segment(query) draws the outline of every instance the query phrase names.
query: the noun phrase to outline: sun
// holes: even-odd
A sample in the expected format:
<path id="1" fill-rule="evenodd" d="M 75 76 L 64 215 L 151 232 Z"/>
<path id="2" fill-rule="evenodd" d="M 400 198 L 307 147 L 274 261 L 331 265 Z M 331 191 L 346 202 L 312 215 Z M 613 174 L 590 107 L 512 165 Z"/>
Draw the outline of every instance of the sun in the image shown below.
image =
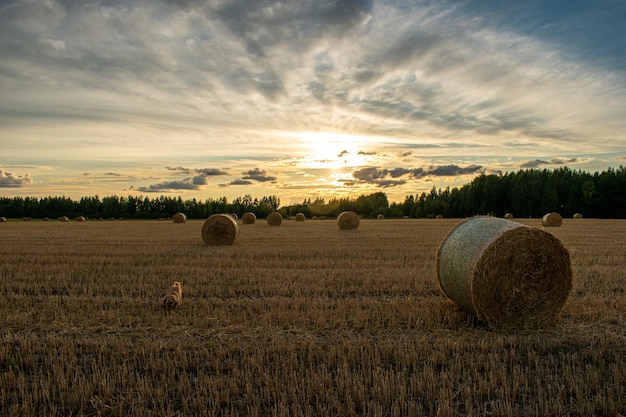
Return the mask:
<path id="1" fill-rule="evenodd" d="M 301 142 L 302 156 L 302 165 L 309 168 L 315 168 L 336 169 L 361 166 L 366 164 L 365 152 L 362 150 L 366 144 L 361 137 L 344 134 L 332 133 L 307 132 L 296 135 Z"/>

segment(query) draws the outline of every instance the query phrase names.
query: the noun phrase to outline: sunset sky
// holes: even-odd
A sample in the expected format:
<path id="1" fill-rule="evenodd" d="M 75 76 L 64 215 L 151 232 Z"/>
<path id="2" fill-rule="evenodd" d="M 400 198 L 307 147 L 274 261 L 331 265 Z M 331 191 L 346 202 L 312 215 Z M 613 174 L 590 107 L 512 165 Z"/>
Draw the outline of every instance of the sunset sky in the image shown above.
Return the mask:
<path id="1" fill-rule="evenodd" d="M 453 1 L 295 0 L 291 1 L 211 0 L 99 0 L 0 0 L 0 196 L 81 196 L 172 195 L 190 199 L 278 196 L 283 205 L 302 202 L 306 198 L 356 197 L 382 190 L 392 203 L 435 187 L 461 186 L 480 173 L 502 173 L 521 169 L 567 167 L 593 172 L 626 164 L 626 2 L 617 0 Z"/>

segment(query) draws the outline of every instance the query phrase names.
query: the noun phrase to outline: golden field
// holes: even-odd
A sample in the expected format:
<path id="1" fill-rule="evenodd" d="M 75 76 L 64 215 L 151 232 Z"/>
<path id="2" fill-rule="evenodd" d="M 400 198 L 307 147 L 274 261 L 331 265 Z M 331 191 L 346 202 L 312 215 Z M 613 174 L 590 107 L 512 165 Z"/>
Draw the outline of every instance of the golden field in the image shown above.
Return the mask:
<path id="1" fill-rule="evenodd" d="M 276 228 L 259 218 L 255 224 L 243 226 L 235 246 L 205 247 L 201 237 L 202 221 L 173 222 L 115 220 L 78 222 L 10 221 L 0 224 L 0 317 L 0 416 L 491 416 L 626 416 L 626 220 L 565 219 L 561 227 L 544 229 L 557 236 L 570 251 L 574 280 L 573 289 L 556 323 L 544 329 L 510 334 L 494 332 L 441 295 L 437 281 L 436 250 L 446 235 L 459 220 L 362 220 L 357 231 L 339 231 L 334 220 L 284 221 Z M 162 297 L 174 280 L 182 281 L 183 307 L 168 313 L 161 306 Z M 541 219 L 527 219 L 523 223 L 541 228 Z"/>

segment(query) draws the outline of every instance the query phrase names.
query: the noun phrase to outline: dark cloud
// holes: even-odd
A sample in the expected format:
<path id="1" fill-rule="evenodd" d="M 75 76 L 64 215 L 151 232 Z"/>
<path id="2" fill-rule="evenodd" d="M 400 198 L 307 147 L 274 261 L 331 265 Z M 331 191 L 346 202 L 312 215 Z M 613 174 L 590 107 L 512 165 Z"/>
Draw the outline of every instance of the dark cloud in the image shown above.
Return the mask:
<path id="1" fill-rule="evenodd" d="M 32 184 L 32 179 L 29 175 L 21 176 L 17 176 L 13 173 L 0 169 L 0 188 L 20 188 L 25 187 Z"/>
<path id="2" fill-rule="evenodd" d="M 255 168 L 255 169 L 244 172 L 244 176 L 243 179 L 246 180 L 254 180 L 260 182 L 276 181 L 276 177 L 271 176 L 267 175 L 266 171 L 258 168 Z"/>
<path id="3" fill-rule="evenodd" d="M 538 159 L 533 160 L 524 162 L 520 164 L 520 168 L 524 169 L 535 168 L 544 165 L 562 165 L 570 163 L 574 163 L 579 160 L 576 158 L 554 158 L 549 161 L 542 160 Z"/>
<path id="4" fill-rule="evenodd" d="M 404 176 L 408 176 L 415 179 L 420 179 L 429 176 L 459 176 L 479 173 L 483 171 L 482 166 L 474 165 L 470 165 L 464 168 L 457 165 L 446 165 L 442 166 L 430 167 L 430 169 L 419 168 L 409 169 L 399 167 L 392 170 L 369 167 L 354 171 L 352 175 L 356 182 L 375 184 L 380 187 L 390 187 L 405 184 L 407 180 L 398 180 L 395 178 L 400 178 Z"/>
<path id="5" fill-rule="evenodd" d="M 194 172 L 202 176 L 212 176 L 227 175 L 227 172 L 220 169 L 212 168 L 206 168 L 194 169 L 182 167 L 181 166 L 177 167 L 169 167 L 169 166 L 165 169 L 173 171 L 178 171 L 186 175 L 188 175 Z"/>
<path id="6" fill-rule="evenodd" d="M 237 179 L 229 183 L 229 185 L 251 185 L 252 183 L 252 181 L 240 179 Z"/>
<path id="7" fill-rule="evenodd" d="M 337 157 L 341 158 L 350 154 L 347 150 L 344 150 L 340 152 L 337 156 Z"/>
<path id="8" fill-rule="evenodd" d="M 483 170 L 482 166 L 474 165 L 470 165 L 464 168 L 460 167 L 457 165 L 446 165 L 433 168 L 428 172 L 428 175 L 437 176 L 455 176 L 473 174 L 481 172 Z"/>
<path id="9" fill-rule="evenodd" d="M 183 181 L 178 181 L 164 182 L 156 184 L 149 185 L 148 187 L 138 187 L 137 190 L 141 192 L 157 193 L 158 192 L 174 192 L 184 190 L 195 190 L 199 189 L 199 186 L 188 180 Z"/>

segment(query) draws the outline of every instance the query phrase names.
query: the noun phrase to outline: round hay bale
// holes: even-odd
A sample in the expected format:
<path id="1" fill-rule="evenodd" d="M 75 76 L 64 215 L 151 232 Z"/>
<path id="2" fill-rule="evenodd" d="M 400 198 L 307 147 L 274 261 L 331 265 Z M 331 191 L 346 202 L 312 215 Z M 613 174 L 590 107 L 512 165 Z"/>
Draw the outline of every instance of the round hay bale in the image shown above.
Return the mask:
<path id="1" fill-rule="evenodd" d="M 177 213 L 172 216 L 173 223 L 186 223 L 186 215 L 183 213 Z"/>
<path id="2" fill-rule="evenodd" d="M 75 219 L 75 221 L 80 222 L 84 222 L 86 220 L 84 216 L 76 216 Z"/>
<path id="3" fill-rule="evenodd" d="M 304 213 L 299 212 L 299 213 L 296 214 L 295 219 L 296 221 L 300 222 L 305 221 L 306 217 Z"/>
<path id="4" fill-rule="evenodd" d="M 575 213 L 573 216 L 574 219 L 582 219 L 583 217 L 584 216 L 580 213 Z"/>
<path id="5" fill-rule="evenodd" d="M 254 213 L 250 212 L 247 212 L 242 215 L 242 220 L 243 224 L 254 224 L 256 221 L 256 216 Z"/>
<path id="6" fill-rule="evenodd" d="M 513 221 L 489 217 L 476 217 L 461 222 L 447 235 L 437 251 L 437 270 L 440 287 L 445 294 L 463 308 L 472 312 L 494 329 L 536 328 L 551 322 L 562 308 L 572 288 L 572 273 L 569 252 L 554 235 L 537 228 L 529 227 Z"/>
<path id="7" fill-rule="evenodd" d="M 436 219 L 442 219 L 445 217 L 441 214 L 438 214 L 436 217 Z"/>
<path id="8" fill-rule="evenodd" d="M 359 216 L 355 212 L 351 211 L 343 211 L 337 218 L 337 225 L 340 230 L 355 230 L 359 227 L 360 221 Z"/>
<path id="9" fill-rule="evenodd" d="M 238 219 L 238 215 L 235 213 L 230 213 L 231 218 L 232 217 L 236 220 Z"/>
<path id="10" fill-rule="evenodd" d="M 542 221 L 543 226 L 546 227 L 560 227 L 562 224 L 562 217 L 559 213 L 553 212 L 547 214 L 543 216 Z"/>
<path id="11" fill-rule="evenodd" d="M 0 217 L 0 222 L 6 222 L 6 218 L 4 217 Z"/>
<path id="12" fill-rule="evenodd" d="M 514 217 L 512 213 L 506 213 L 504 216 L 505 219 L 513 219 Z"/>
<path id="13" fill-rule="evenodd" d="M 278 212 L 273 212 L 268 215 L 266 219 L 268 224 L 271 226 L 279 226 L 282 222 L 283 218 L 281 214 Z"/>
<path id="14" fill-rule="evenodd" d="M 58 219 L 59 221 L 64 222 L 68 222 L 69 220 L 70 219 L 66 216 L 60 216 Z"/>
<path id="15" fill-rule="evenodd" d="M 232 218 L 232 216 L 224 214 L 212 214 L 204 223 L 202 229 L 202 238 L 205 244 L 210 246 L 225 245 L 231 245 L 235 243 L 240 233 L 240 229 L 236 220 Z"/>
<path id="16" fill-rule="evenodd" d="M 377 219 L 385 219 L 385 216 L 382 214 L 378 214 L 377 217 Z"/>

